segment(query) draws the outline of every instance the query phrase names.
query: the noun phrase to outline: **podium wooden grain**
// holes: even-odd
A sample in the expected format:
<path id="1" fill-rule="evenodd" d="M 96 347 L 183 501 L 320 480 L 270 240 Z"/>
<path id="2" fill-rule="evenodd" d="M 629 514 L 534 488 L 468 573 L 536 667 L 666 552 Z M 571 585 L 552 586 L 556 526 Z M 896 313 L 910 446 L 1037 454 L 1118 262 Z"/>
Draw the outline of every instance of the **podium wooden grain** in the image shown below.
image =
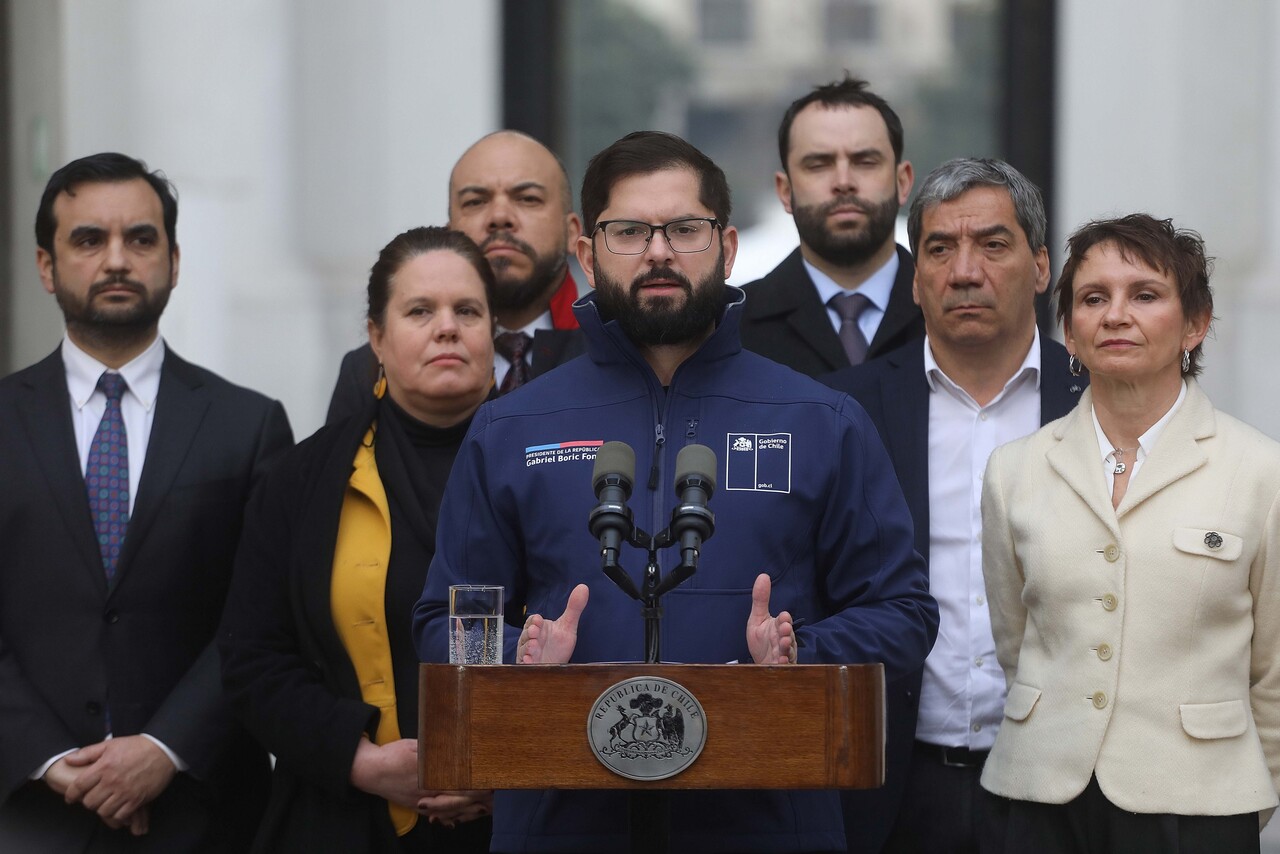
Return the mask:
<path id="1" fill-rule="evenodd" d="M 420 781 L 426 789 L 735 789 L 873 788 L 884 784 L 884 685 L 882 665 L 795 665 L 789 666 L 596 664 L 552 666 L 465 666 L 423 663 L 420 667 L 419 737 Z M 633 781 L 609 771 L 596 758 L 588 745 L 588 717 L 601 693 L 618 682 L 645 675 L 669 679 L 685 687 L 701 702 L 707 718 L 707 738 L 701 756 L 681 774 L 659 781 Z"/>

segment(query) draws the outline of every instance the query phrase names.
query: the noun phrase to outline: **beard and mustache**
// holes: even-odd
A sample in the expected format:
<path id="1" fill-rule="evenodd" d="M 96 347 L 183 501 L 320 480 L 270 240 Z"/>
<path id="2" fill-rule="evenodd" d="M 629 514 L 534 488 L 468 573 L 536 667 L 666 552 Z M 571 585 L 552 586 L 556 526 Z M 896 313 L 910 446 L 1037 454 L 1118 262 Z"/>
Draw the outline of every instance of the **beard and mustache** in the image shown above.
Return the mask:
<path id="1" fill-rule="evenodd" d="M 170 284 L 152 291 L 142 283 L 120 274 L 111 275 L 91 285 L 83 297 L 65 287 L 58 274 L 55 266 L 53 273 L 54 297 L 63 314 L 67 327 L 101 341 L 125 341 L 151 332 L 156 326 L 167 305 L 172 288 Z M 137 299 L 121 304 L 99 298 L 107 289 L 127 291 L 136 295 Z"/>
<path id="2" fill-rule="evenodd" d="M 566 263 L 563 252 L 556 251 L 546 255 L 539 255 L 531 245 L 504 229 L 489 234 L 479 245 L 494 273 L 497 285 L 492 296 L 491 312 L 497 316 L 517 314 L 528 308 L 557 286 L 563 280 Z M 501 256 L 490 258 L 486 250 L 494 244 L 500 244 L 512 247 L 528 257 L 534 264 L 528 276 L 523 279 L 514 278 L 510 275 L 511 259 Z"/>
<path id="3" fill-rule="evenodd" d="M 896 196 L 892 196 L 879 203 L 854 195 L 844 195 L 822 204 L 798 206 L 793 192 L 791 199 L 794 221 L 802 242 L 821 258 L 834 265 L 842 267 L 858 265 L 872 258 L 894 234 L 899 207 Z M 827 218 L 835 208 L 855 206 L 867 216 L 867 222 L 853 230 L 831 230 L 827 224 Z"/>
<path id="4" fill-rule="evenodd" d="M 635 344 L 642 346 L 663 346 L 684 344 L 704 338 L 722 314 L 727 294 L 725 282 L 722 247 L 717 261 L 708 275 L 694 285 L 688 277 L 668 266 L 652 268 L 637 276 L 628 287 L 604 273 L 597 259 L 593 265 L 596 288 L 595 303 L 603 321 L 616 320 L 623 331 Z M 661 280 L 677 283 L 684 293 L 684 300 L 673 297 L 652 297 L 642 301 L 642 289 L 647 283 Z"/>

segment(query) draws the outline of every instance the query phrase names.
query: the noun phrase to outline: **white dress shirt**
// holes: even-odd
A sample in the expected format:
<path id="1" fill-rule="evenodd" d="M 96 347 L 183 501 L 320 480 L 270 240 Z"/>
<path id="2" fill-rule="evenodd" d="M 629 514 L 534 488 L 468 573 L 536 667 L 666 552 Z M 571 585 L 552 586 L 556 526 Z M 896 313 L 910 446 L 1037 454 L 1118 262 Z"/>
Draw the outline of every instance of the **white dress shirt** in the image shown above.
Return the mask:
<path id="1" fill-rule="evenodd" d="M 132 517 L 154 417 L 165 350 L 163 339 L 158 335 L 147 349 L 118 370 L 128 385 L 121 399 L 121 413 L 126 432 L 129 469 L 129 513 Z M 90 447 L 106 407 L 106 395 L 96 387 L 101 375 L 110 369 L 77 346 L 68 336 L 64 335 L 61 351 L 71 405 L 71 413 L 81 472 L 87 468 Z M 141 733 L 165 753 L 178 771 L 185 771 L 188 766 L 166 744 L 146 733 Z M 50 758 L 31 775 L 32 780 L 41 779 L 54 762 L 75 751 L 66 751 Z"/>
<path id="2" fill-rule="evenodd" d="M 1165 427 L 1182 404 L 1187 394 L 1186 380 L 1182 381 L 1179 395 L 1168 411 L 1139 438 L 1139 446 L 1133 459 L 1124 459 L 1129 469 L 1129 486 L 1133 484 L 1139 470 Z M 1096 416 L 1096 410 L 1091 407 L 1091 414 L 1099 445 L 1099 452 L 1102 458 L 1104 475 L 1108 495 L 1112 494 L 1114 487 L 1114 468 L 1118 461 L 1114 453 L 1115 446 L 1105 434 Z"/>
<path id="3" fill-rule="evenodd" d="M 129 470 L 129 512 L 132 516 L 154 416 L 165 350 L 162 337 L 157 336 L 150 346 L 118 371 L 127 383 L 127 389 L 121 399 L 121 412 L 127 437 Z M 106 407 L 106 395 L 96 387 L 101 375 L 109 369 L 64 336 L 62 350 L 81 472 L 86 471 L 90 448 Z"/>
<path id="4" fill-rule="evenodd" d="M 804 266 L 816 288 L 834 329 L 838 334 L 842 321 L 840 317 L 830 304 L 831 298 L 839 294 L 860 293 L 867 297 L 869 303 L 859 316 L 858 325 L 868 343 L 872 341 L 886 311 L 899 268 L 899 259 L 896 250 L 887 263 L 876 271 L 854 291 L 843 288 L 831 278 L 807 261 L 802 259 Z"/>
<path id="5" fill-rule="evenodd" d="M 937 366 L 928 337 L 924 343 L 925 370 L 930 390 L 928 432 L 930 593 L 938 601 L 940 621 L 937 639 L 925 662 L 916 732 L 917 740 L 933 744 L 987 751 L 993 744 L 1003 712 L 1006 679 L 996 657 L 984 582 L 981 543 L 981 493 L 988 457 L 996 447 L 1036 431 L 1040 426 L 1040 344 L 1037 330 L 1024 361 L 998 395 L 985 406 L 981 406 Z"/>
<path id="6" fill-rule="evenodd" d="M 495 337 L 505 332 L 522 332 L 530 338 L 530 347 L 536 331 L 554 329 L 551 313 L 549 309 L 525 327 L 515 330 L 510 330 L 499 324 L 496 328 Z M 494 358 L 494 374 L 496 384 L 500 387 L 506 376 L 511 366 L 510 361 L 495 349 Z M 532 352 L 530 348 L 525 355 L 527 365 L 532 369 Z"/>

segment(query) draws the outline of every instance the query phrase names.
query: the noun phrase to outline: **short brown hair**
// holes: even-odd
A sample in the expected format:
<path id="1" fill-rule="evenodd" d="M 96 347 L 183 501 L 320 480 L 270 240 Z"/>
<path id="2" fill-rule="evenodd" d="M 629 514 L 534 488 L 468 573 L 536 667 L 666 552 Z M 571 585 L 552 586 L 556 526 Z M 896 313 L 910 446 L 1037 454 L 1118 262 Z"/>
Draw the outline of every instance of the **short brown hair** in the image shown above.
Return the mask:
<path id="1" fill-rule="evenodd" d="M 1057 287 L 1057 318 L 1069 329 L 1075 275 L 1089 250 L 1104 243 L 1114 245 L 1125 261 L 1136 261 L 1173 278 L 1184 316 L 1190 318 L 1207 315 L 1213 321 L 1213 294 L 1209 284 L 1214 260 L 1206 255 L 1203 238 L 1195 231 L 1176 228 L 1170 219 L 1158 219 L 1146 213 L 1135 213 L 1119 218 L 1091 221 L 1075 231 L 1067 240 L 1068 256 L 1060 275 Z M 1187 376 L 1198 376 L 1202 369 L 1201 362 L 1203 345 L 1202 341 L 1191 353 Z"/>

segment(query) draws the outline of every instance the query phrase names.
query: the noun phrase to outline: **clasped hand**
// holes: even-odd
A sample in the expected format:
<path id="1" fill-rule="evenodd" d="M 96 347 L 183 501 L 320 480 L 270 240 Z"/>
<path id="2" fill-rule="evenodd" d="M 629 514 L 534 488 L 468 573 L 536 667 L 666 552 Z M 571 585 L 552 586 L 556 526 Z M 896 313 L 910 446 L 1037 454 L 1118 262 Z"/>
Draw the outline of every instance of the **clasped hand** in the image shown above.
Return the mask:
<path id="1" fill-rule="evenodd" d="M 586 584 L 579 584 L 571 592 L 561 618 L 551 620 L 540 614 L 529 615 L 525 623 L 517 645 L 516 662 L 520 664 L 563 664 L 569 661 L 576 645 L 579 619 L 588 602 L 589 592 Z M 769 576 L 762 573 L 755 580 L 752 591 L 752 604 L 746 627 L 746 640 L 754 662 L 760 664 L 784 664 L 796 662 L 798 650 L 792 617 L 786 610 L 773 617 L 769 611 L 771 584 Z"/>
<path id="2" fill-rule="evenodd" d="M 448 826 L 478 818 L 490 812 L 492 807 L 492 791 L 468 791 L 446 792 L 424 790 L 419 785 L 417 743 L 415 739 L 401 739 L 382 745 L 375 744 L 366 737 L 362 737 L 357 747 L 350 776 L 351 783 L 358 789 L 378 796 Z"/>
<path id="3" fill-rule="evenodd" d="M 46 771 L 44 782 L 70 804 L 79 803 L 96 814 L 112 829 L 127 827 L 134 836 L 144 835 L 149 830 L 149 812 L 146 806 L 164 790 L 178 772 L 167 755 L 155 744 L 140 734 L 109 739 L 82 748 L 58 760 Z"/>

